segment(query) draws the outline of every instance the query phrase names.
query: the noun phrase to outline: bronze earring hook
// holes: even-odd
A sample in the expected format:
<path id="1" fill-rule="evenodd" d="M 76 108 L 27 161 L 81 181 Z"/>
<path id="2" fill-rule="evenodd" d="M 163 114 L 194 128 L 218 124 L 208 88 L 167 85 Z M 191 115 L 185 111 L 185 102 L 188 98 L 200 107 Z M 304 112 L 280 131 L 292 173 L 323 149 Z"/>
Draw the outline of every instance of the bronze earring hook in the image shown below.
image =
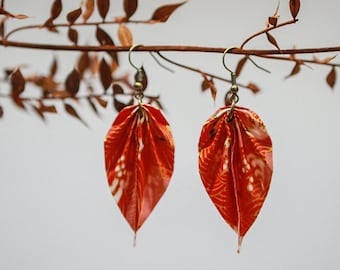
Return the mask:
<path id="1" fill-rule="evenodd" d="M 236 82 L 236 73 L 227 67 L 225 59 L 226 58 L 226 54 L 231 50 L 237 47 L 229 47 L 224 51 L 222 61 L 223 65 L 227 71 L 229 71 L 231 75 L 231 87 L 229 91 L 227 92 L 226 97 L 226 104 L 230 104 L 231 107 L 229 116 L 228 117 L 228 122 L 229 122 L 233 119 L 234 113 L 234 109 L 236 105 L 236 104 L 239 100 L 239 96 L 237 95 L 238 91 L 238 86 Z"/>

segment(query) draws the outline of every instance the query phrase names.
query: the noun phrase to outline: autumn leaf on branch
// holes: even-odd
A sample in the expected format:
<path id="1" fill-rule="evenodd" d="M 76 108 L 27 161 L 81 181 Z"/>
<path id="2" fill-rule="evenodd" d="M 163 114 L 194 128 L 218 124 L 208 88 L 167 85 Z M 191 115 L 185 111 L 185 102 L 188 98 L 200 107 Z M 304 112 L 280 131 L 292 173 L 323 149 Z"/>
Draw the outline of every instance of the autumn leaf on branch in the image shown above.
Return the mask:
<path id="1" fill-rule="evenodd" d="M 69 74 L 66 79 L 65 84 L 66 91 L 72 96 L 74 96 L 78 93 L 80 84 L 80 76 L 79 72 L 75 69 L 73 69 Z"/>
<path id="2" fill-rule="evenodd" d="M 106 16 L 110 7 L 110 0 L 97 0 L 97 5 L 98 11 L 103 21 L 105 21 Z"/>
<path id="3" fill-rule="evenodd" d="M 99 68 L 99 72 L 100 80 L 104 89 L 105 93 L 106 92 L 108 88 L 109 88 L 111 84 L 113 79 L 112 80 L 111 70 L 108 64 L 107 63 L 103 57 L 102 60 L 100 62 Z"/>
<path id="4" fill-rule="evenodd" d="M 82 122 L 86 127 L 88 127 L 87 123 L 80 117 L 78 113 L 74 108 L 73 106 L 67 103 L 64 103 L 64 108 L 67 114 L 68 114 Z"/>
<path id="5" fill-rule="evenodd" d="M 53 21 L 61 14 L 62 8 L 62 1 L 60 0 L 55 0 L 52 5 L 51 7 L 50 16 L 45 22 L 43 25 L 45 28 L 46 26 L 49 31 L 55 32 L 57 31 L 55 27 L 53 27 Z"/>
<path id="6" fill-rule="evenodd" d="M 205 74 L 202 74 L 203 78 L 203 80 L 201 84 L 201 89 L 203 92 L 209 89 L 211 94 L 211 96 L 214 102 L 215 102 L 217 93 L 217 89 L 212 78 L 208 78 Z"/>
<path id="7" fill-rule="evenodd" d="M 132 46 L 133 44 L 133 39 L 132 34 L 128 27 L 123 24 L 120 24 L 118 28 L 118 38 L 120 42 L 123 46 Z"/>
<path id="8" fill-rule="evenodd" d="M 86 0 L 82 1 L 83 5 L 82 7 L 83 13 L 82 18 L 83 16 L 83 22 L 85 22 L 86 23 L 87 21 L 93 13 L 95 4 L 94 0 Z"/>
<path id="9" fill-rule="evenodd" d="M 326 79 L 326 81 L 329 86 L 329 87 L 333 89 L 336 81 L 336 71 L 334 65 L 331 70 L 327 76 Z"/>
<path id="10" fill-rule="evenodd" d="M 29 16 L 22 14 L 14 14 L 7 11 L 1 7 L 0 8 L 0 15 L 4 15 L 11 18 L 20 19 L 25 19 L 29 18 Z"/>
<path id="11" fill-rule="evenodd" d="M 299 12 L 300 8 L 300 0 L 290 0 L 289 3 L 290 11 L 293 18 L 293 19 L 297 19 L 296 18 Z"/>
<path id="12" fill-rule="evenodd" d="M 280 16 L 278 15 L 279 5 L 280 7 L 280 2 L 278 2 L 278 4 L 274 13 L 272 16 L 268 17 L 267 26 L 268 27 L 270 27 L 270 25 L 274 27 L 276 27 L 278 22 L 278 20 Z"/>
<path id="13" fill-rule="evenodd" d="M 300 69 L 301 63 L 296 62 L 296 63 L 293 68 L 289 75 L 288 75 L 284 78 L 286 79 L 295 75 L 299 73 L 300 71 Z"/>
<path id="14" fill-rule="evenodd" d="M 173 13 L 177 8 L 186 3 L 187 2 L 181 2 L 181 3 L 165 5 L 160 7 L 155 10 L 150 20 L 150 22 L 155 23 L 162 22 L 166 22 L 168 19 Z"/>
<path id="15" fill-rule="evenodd" d="M 115 45 L 113 41 L 113 40 L 108 33 L 98 26 L 97 25 L 96 32 L 96 37 L 99 43 L 104 46 L 109 45 Z M 112 51 L 108 51 L 108 53 L 114 61 L 118 64 L 118 56 L 116 52 Z"/>
<path id="16" fill-rule="evenodd" d="M 266 35 L 269 42 L 273 45 L 279 50 L 280 50 L 280 48 L 275 38 L 270 33 L 266 32 Z"/>
<path id="17" fill-rule="evenodd" d="M 17 97 L 24 92 L 25 88 L 25 79 L 22 74 L 19 68 L 12 73 L 10 78 L 11 84 L 11 95 Z"/>
<path id="18" fill-rule="evenodd" d="M 78 44 L 78 31 L 70 27 L 68 30 L 68 37 L 70 41 L 76 45 Z"/>
<path id="19" fill-rule="evenodd" d="M 138 5 L 138 0 L 124 0 L 124 1 L 123 5 L 126 16 L 127 21 L 133 14 L 134 14 L 137 9 Z"/>
<path id="20" fill-rule="evenodd" d="M 246 56 L 241 59 L 239 61 L 237 65 L 235 73 L 237 78 L 241 73 L 241 70 L 242 72 L 244 66 L 248 59 L 248 57 Z"/>
<path id="21" fill-rule="evenodd" d="M 81 8 L 77 8 L 79 9 L 76 9 L 72 11 L 67 14 L 67 20 L 70 25 L 73 25 L 75 22 L 80 16 L 82 12 Z"/>

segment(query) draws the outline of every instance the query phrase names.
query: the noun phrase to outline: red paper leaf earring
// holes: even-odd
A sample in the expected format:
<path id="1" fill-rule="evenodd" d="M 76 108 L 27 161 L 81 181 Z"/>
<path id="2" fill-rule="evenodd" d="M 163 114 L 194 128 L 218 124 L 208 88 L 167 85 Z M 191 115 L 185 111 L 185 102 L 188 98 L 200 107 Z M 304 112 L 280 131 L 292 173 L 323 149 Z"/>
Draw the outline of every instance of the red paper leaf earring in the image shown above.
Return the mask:
<path id="1" fill-rule="evenodd" d="M 271 140 L 261 119 L 256 113 L 246 108 L 235 106 L 239 99 L 237 94 L 238 90 L 235 73 L 228 68 L 225 63 L 225 56 L 231 48 L 224 52 L 223 59 L 223 63 L 226 69 L 231 73 L 232 83 L 230 91 L 226 94 L 226 106 L 219 109 L 203 124 L 198 146 L 199 150 L 199 169 L 200 175 L 206 190 L 212 201 L 224 219 L 238 235 L 238 251 L 239 253 L 243 238 L 256 219 L 260 211 L 268 192 L 271 180 L 273 167 L 272 162 L 272 145 Z"/>
<path id="2" fill-rule="evenodd" d="M 123 215 L 135 233 L 135 237 L 138 230 L 150 214 L 166 190 L 173 172 L 174 162 L 174 143 L 169 124 L 160 111 L 160 110 L 142 102 L 145 86 L 142 82 L 146 79 L 142 68 L 138 68 L 132 64 L 130 56 L 133 49 L 141 45 L 134 45 L 129 52 L 129 60 L 131 65 L 137 70 L 135 83 L 136 97 L 138 104 L 125 107 L 119 113 L 108 132 L 104 142 L 106 173 L 110 189 Z"/>

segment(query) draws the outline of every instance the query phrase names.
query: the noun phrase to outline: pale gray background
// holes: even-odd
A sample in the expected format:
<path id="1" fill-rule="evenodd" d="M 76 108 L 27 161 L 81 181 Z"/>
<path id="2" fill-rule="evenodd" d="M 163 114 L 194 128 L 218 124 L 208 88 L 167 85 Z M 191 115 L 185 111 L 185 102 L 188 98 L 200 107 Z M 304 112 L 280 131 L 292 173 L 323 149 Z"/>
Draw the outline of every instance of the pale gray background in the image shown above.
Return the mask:
<path id="1" fill-rule="evenodd" d="M 240 90 L 240 105 L 251 108 L 261 116 L 272 138 L 274 151 L 274 173 L 269 194 L 258 219 L 245 237 L 241 253 L 237 255 L 237 237 L 216 211 L 204 189 L 197 170 L 197 144 L 202 124 L 223 102 L 223 97 L 229 86 L 218 82 L 218 95 L 215 105 L 208 93 L 200 94 L 201 76 L 179 69 L 172 74 L 160 68 L 148 54 L 135 53 L 133 58 L 137 65 L 143 63 L 149 75 L 149 93 L 160 94 L 166 108 L 165 115 L 171 124 L 176 144 L 175 171 L 168 190 L 138 234 L 137 247 L 132 247 L 133 233 L 119 211 L 108 189 L 104 167 L 103 139 L 116 114 L 110 108 L 102 111 L 102 119 L 96 118 L 85 104 L 78 111 L 90 125 L 89 129 L 64 113 L 48 116 L 47 126 L 31 112 L 23 113 L 15 109 L 9 101 L 0 100 L 6 115 L 0 121 L 0 269 L 59 269 L 238 269 L 340 269 L 340 212 L 339 152 L 340 148 L 340 106 L 339 81 L 332 92 L 326 84 L 325 78 L 331 68 L 322 66 L 302 67 L 301 75 L 287 80 L 283 79 L 293 67 L 292 63 L 256 60 L 273 73 L 269 75 L 248 64 L 239 79 L 240 83 L 255 82 L 264 90 L 256 96 L 245 90 Z M 263 28 L 266 18 L 275 11 L 277 0 L 204 1 L 192 0 L 178 10 L 166 24 L 129 26 L 134 34 L 134 42 L 146 44 L 175 44 L 202 45 L 222 47 L 237 46 L 249 35 Z M 303 1 L 298 23 L 272 33 L 282 48 L 332 46 L 340 45 L 339 24 L 340 1 Z M 70 71 L 77 54 L 7 48 L 0 48 L 0 67 L 14 67 L 20 64 L 27 64 L 22 73 L 47 70 L 54 54 L 58 57 L 60 79 Z M 229 74 L 221 66 L 221 55 L 192 53 L 165 53 L 170 57 L 228 78 Z M 51 1 L 7 1 L 8 10 L 33 16 L 31 22 L 43 22 L 49 12 Z M 66 38 L 48 34 L 44 30 L 19 34 L 12 37 L 22 40 L 29 38 L 46 42 L 68 42 Z M 173 1 L 139 1 L 140 7 L 134 18 L 147 18 L 156 7 Z M 273 48 L 262 35 L 247 46 L 254 49 Z M 109 17 L 122 15 L 121 1 L 113 1 Z M 281 2 L 280 13 L 282 20 L 290 18 L 287 0 Z M 133 73 L 127 62 L 127 53 L 121 55 L 122 71 Z M 64 1 L 64 11 L 69 11 L 77 7 L 80 1 Z M 90 33 L 79 38 L 82 42 L 95 43 Z M 241 56 L 230 56 L 227 60 L 232 68 Z M 106 29 L 115 35 L 117 26 L 111 26 Z M 336 54 L 321 54 L 320 58 Z"/>

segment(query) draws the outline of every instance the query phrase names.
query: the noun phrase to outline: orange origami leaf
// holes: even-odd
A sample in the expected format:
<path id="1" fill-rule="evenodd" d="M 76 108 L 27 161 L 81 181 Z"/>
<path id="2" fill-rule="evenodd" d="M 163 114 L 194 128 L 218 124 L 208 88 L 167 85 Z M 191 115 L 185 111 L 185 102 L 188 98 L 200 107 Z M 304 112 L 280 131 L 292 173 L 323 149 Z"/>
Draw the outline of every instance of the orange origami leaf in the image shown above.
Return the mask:
<path id="1" fill-rule="evenodd" d="M 199 142 L 199 170 L 205 188 L 211 199 L 224 219 L 234 230 L 238 235 L 238 253 L 241 245 L 242 239 L 254 222 L 258 215 L 268 192 L 271 180 L 272 172 L 272 143 L 263 123 L 257 114 L 245 108 L 239 107 L 235 107 L 232 120 L 228 123 L 228 118 L 230 111 L 230 105 L 219 109 L 203 126 Z"/>
<path id="2" fill-rule="evenodd" d="M 159 110 L 147 104 L 129 106 L 120 111 L 106 137 L 104 145 L 105 149 L 105 155 L 106 169 L 109 187 L 123 215 L 135 233 L 139 229 L 150 214 L 161 197 L 166 190 L 173 172 L 174 162 L 174 146 L 172 134 L 168 123 Z"/>

